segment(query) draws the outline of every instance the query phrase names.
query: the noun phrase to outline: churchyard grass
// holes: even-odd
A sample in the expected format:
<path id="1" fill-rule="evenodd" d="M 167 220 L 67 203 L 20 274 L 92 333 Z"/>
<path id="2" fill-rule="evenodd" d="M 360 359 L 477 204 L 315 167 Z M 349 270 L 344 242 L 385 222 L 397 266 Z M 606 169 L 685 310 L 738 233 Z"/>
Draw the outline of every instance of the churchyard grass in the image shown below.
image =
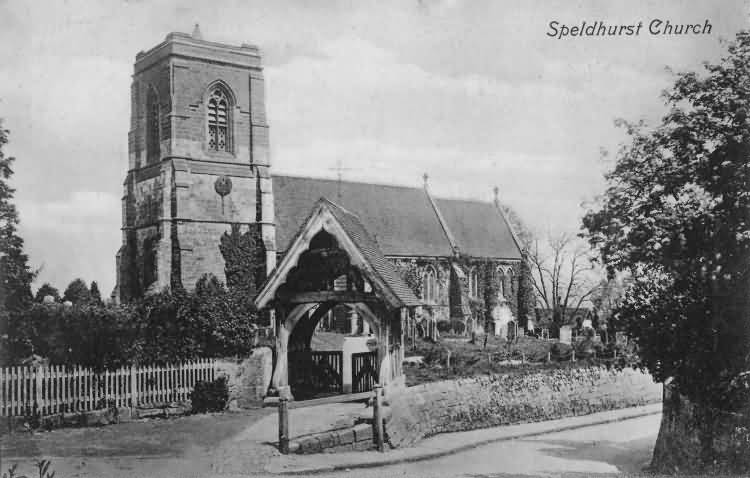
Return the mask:
<path id="1" fill-rule="evenodd" d="M 503 374 L 522 373 L 531 369 L 589 366 L 593 364 L 607 365 L 613 362 L 610 357 L 605 358 L 600 354 L 598 358 L 592 355 L 584 356 L 578 352 L 576 357 L 572 353 L 572 345 L 562 344 L 555 340 L 544 340 L 526 336 L 519 337 L 517 341 L 511 341 L 488 335 L 486 345 L 483 336 L 479 337 L 472 343 L 470 339 L 465 337 L 443 337 L 437 342 L 421 340 L 417 342 L 416 347 L 407 347 L 406 356 L 422 356 L 422 362 L 417 364 L 407 364 L 404 368 L 407 386 L 430 382 L 487 374 Z M 596 347 L 601 352 L 602 346 Z M 580 343 L 576 348 L 581 349 Z"/>

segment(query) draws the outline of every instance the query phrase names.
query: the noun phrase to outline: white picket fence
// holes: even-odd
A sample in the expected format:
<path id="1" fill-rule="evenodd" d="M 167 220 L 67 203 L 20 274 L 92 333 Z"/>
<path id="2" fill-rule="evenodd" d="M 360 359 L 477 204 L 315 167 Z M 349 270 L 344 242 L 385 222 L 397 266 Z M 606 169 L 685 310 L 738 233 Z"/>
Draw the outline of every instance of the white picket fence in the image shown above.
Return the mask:
<path id="1" fill-rule="evenodd" d="M 163 366 L 145 366 L 121 368 L 113 371 L 95 372 L 91 369 L 75 366 L 14 367 L 0 368 L 0 416 L 46 416 L 64 413 L 84 412 L 111 407 L 147 407 L 187 401 L 197 381 L 214 381 L 216 374 L 216 363 L 212 358 Z"/>

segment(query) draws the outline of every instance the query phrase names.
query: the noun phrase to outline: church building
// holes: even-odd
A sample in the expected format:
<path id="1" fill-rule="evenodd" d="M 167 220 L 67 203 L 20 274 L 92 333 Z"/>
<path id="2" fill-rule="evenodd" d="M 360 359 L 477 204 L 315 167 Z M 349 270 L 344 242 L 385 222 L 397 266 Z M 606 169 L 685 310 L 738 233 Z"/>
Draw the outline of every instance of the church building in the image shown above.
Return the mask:
<path id="1" fill-rule="evenodd" d="M 162 43 L 136 56 L 131 89 L 131 119 L 129 137 L 129 161 L 122 201 L 122 246 L 117 256 L 118 281 L 113 295 L 122 302 L 179 284 L 189 290 L 207 272 L 226 282 L 226 263 L 220 247 L 221 237 L 233 230 L 255 232 L 264 278 L 273 283 L 276 270 L 316 213 L 323 228 L 332 221 L 345 224 L 333 238 L 312 235 L 306 245 L 323 244 L 366 248 L 361 257 L 389 263 L 373 265 L 371 284 L 383 282 L 383 297 L 406 284 L 410 292 L 393 295 L 394 303 L 413 308 L 413 296 L 418 302 L 419 316 L 434 321 L 461 321 L 469 327 L 485 327 L 492 303 L 502 303 L 509 312 L 494 331 L 505 335 L 510 326 L 522 327 L 534 304 L 525 305 L 519 298 L 525 286 L 522 250 L 498 202 L 496 189 L 494 202 L 439 198 L 431 193 L 426 174 L 423 187 L 417 188 L 273 174 L 261 60 L 258 47 L 246 44 L 235 46 L 205 41 L 197 29 L 192 35 L 170 32 Z"/>

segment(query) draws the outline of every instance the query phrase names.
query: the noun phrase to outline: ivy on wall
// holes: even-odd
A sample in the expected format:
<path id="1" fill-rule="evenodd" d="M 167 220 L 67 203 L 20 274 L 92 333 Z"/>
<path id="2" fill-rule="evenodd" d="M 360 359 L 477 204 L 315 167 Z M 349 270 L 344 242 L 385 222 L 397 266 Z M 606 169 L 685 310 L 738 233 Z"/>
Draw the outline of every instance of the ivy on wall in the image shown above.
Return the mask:
<path id="1" fill-rule="evenodd" d="M 536 297 L 531 275 L 531 269 L 529 264 L 525 257 L 521 263 L 519 271 L 518 290 L 518 314 L 519 320 L 522 325 L 528 325 L 528 318 L 535 318 L 535 313 Z"/>
<path id="2" fill-rule="evenodd" d="M 258 289 L 265 279 L 266 272 L 265 267 L 265 247 L 260 232 L 260 228 L 253 224 L 242 234 L 240 224 L 232 224 L 230 231 L 223 234 L 220 240 L 219 249 L 225 261 L 225 270 L 226 282 L 229 289 L 247 292 L 249 296 L 254 297 Z"/>
<path id="3" fill-rule="evenodd" d="M 414 293 L 418 297 L 422 297 L 422 271 L 415 261 L 396 261 L 395 265 L 397 270 L 406 284 Z"/>

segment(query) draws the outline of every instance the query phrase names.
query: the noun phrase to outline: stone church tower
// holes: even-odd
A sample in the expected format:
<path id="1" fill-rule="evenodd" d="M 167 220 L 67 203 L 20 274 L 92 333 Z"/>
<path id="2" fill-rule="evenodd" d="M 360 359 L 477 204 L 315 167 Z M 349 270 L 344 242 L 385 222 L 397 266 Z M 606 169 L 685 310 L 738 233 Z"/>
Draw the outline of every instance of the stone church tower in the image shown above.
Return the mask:
<path id="1" fill-rule="evenodd" d="M 117 285 L 113 295 L 120 301 L 178 284 L 191 290 L 201 275 L 209 271 L 224 281 L 224 260 L 218 246 L 222 235 L 236 225 L 242 230 L 254 229 L 264 241 L 267 272 L 274 268 L 276 258 L 273 197 L 270 173 L 269 133 L 266 119 L 263 71 L 258 47 L 248 45 L 234 46 L 204 41 L 197 28 L 193 34 L 171 33 L 157 46 L 136 56 L 131 93 L 131 119 L 129 137 L 129 164 L 122 202 L 122 246 L 117 255 Z"/>

